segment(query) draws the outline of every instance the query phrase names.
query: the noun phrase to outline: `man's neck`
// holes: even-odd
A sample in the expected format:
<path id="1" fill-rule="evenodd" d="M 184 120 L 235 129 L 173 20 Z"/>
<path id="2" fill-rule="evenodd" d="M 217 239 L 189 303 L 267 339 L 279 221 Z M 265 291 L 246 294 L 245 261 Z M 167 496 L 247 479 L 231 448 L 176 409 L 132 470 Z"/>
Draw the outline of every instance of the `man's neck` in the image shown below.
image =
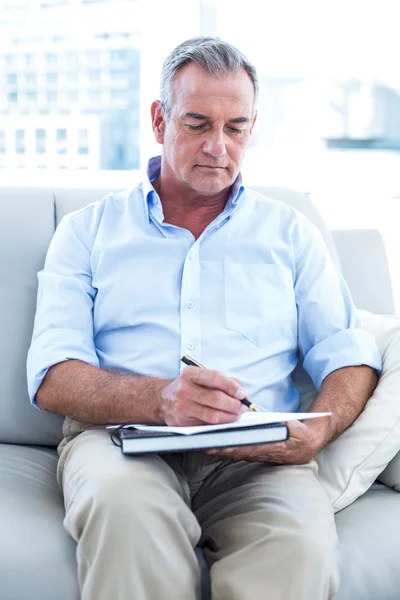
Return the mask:
<path id="1" fill-rule="evenodd" d="M 211 196 L 206 196 L 197 194 L 191 190 L 183 192 L 183 190 L 169 184 L 164 186 L 161 176 L 153 182 L 153 186 L 160 198 L 162 204 L 164 216 L 164 222 L 189 230 L 193 235 L 197 239 L 207 227 L 224 209 L 230 193 L 230 188 Z"/>

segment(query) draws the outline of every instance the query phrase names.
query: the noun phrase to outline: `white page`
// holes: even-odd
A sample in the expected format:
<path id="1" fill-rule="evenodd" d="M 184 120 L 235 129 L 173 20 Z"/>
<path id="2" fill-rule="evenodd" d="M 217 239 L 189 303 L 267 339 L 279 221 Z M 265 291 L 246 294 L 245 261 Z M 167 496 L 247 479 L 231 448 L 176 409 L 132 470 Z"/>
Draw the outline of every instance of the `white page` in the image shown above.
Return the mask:
<path id="1" fill-rule="evenodd" d="M 134 427 L 138 429 L 151 431 L 168 433 L 170 432 L 187 435 L 199 433 L 207 431 L 214 431 L 220 429 L 227 429 L 239 427 L 247 427 L 259 425 L 309 419 L 320 417 L 330 416 L 332 412 L 316 413 L 296 413 L 274 412 L 261 412 L 247 411 L 235 422 L 216 425 L 184 426 L 179 427 L 171 426 L 144 425 L 138 424 L 125 425 L 124 427 Z M 117 426 L 112 426 L 108 428 L 119 427 Z"/>

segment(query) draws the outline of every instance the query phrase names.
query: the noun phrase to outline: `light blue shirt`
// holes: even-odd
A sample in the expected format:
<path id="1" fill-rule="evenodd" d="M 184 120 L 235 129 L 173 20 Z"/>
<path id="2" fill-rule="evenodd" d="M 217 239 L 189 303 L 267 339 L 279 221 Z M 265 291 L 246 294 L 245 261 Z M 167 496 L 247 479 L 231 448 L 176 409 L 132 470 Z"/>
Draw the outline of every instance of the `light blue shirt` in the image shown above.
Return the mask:
<path id="1" fill-rule="evenodd" d="M 360 322 L 346 285 L 335 269 L 320 233 L 303 215 L 282 202 L 271 200 L 242 186 L 240 176 L 235 182 L 225 209 L 205 230 L 196 241 L 189 231 L 163 222 L 162 204 L 151 183 L 160 173 L 160 160 L 158 156 L 150 161 L 147 178 L 136 188 L 110 194 L 103 200 L 63 217 L 50 245 L 44 268 L 39 274 L 38 303 L 32 342 L 28 358 L 28 386 L 31 400 L 35 405 L 35 395 L 49 367 L 67 359 L 78 359 L 97 367 L 156 377 L 175 378 L 185 366 L 180 361 L 181 355 L 188 354 L 204 365 L 240 379 L 246 391 L 255 403 L 268 410 L 297 411 L 300 397 L 290 376 L 300 356 L 304 357 L 303 365 L 318 390 L 325 377 L 338 368 L 364 364 L 380 370 L 381 362 L 374 338 L 360 328 Z"/>

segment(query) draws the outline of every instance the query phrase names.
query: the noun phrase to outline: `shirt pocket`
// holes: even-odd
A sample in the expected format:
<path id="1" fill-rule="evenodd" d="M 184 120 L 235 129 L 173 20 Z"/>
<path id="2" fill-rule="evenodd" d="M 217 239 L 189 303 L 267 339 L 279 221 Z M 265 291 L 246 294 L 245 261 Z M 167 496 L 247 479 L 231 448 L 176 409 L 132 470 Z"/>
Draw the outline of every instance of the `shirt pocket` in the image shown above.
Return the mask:
<path id="1" fill-rule="evenodd" d="M 273 264 L 255 264 L 237 263 L 226 259 L 224 266 L 225 304 L 226 328 L 240 334 L 257 346 L 273 345 L 277 351 L 288 345 L 289 340 L 293 344 L 293 339 L 297 339 L 297 312 L 293 284 L 292 273 L 290 269 L 281 265 Z"/>

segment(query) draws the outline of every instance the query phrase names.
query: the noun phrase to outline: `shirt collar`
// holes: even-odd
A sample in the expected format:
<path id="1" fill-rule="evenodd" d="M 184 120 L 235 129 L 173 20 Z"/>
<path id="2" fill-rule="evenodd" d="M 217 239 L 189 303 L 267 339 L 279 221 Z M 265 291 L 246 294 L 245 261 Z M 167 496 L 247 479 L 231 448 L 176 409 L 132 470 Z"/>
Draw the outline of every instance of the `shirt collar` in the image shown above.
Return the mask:
<path id="1" fill-rule="evenodd" d="M 155 156 L 149 160 L 145 176 L 142 185 L 145 210 L 148 219 L 150 220 L 150 215 L 149 210 L 151 205 L 155 205 L 159 203 L 159 198 L 152 184 L 153 181 L 159 176 L 161 169 L 161 156 Z M 241 173 L 239 173 L 231 188 L 231 192 L 227 202 L 226 208 L 236 206 L 244 190 Z"/>

